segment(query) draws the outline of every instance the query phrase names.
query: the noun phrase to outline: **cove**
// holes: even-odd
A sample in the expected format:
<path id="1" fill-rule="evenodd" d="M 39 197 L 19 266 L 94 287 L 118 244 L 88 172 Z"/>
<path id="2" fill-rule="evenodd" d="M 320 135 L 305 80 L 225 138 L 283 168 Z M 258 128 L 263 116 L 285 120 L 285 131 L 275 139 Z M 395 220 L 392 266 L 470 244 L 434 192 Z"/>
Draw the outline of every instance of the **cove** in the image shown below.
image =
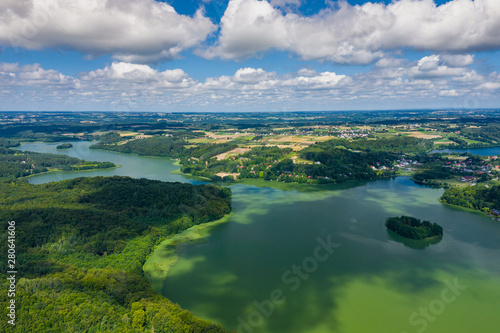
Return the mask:
<path id="1" fill-rule="evenodd" d="M 201 318 L 208 319 L 240 332 L 286 333 L 419 332 L 470 332 L 493 333 L 498 332 L 500 301 L 500 224 L 479 214 L 440 204 L 438 200 L 444 190 L 416 185 L 406 177 L 326 188 L 309 192 L 238 184 L 230 186 L 233 192 L 233 213 L 226 221 L 204 231 L 202 241 L 185 245 L 165 278 L 157 281 L 156 288 L 164 295 Z M 78 176 L 105 176 L 114 174 L 172 181 L 193 181 L 179 175 L 172 175 L 169 171 L 177 169 L 169 159 L 149 158 L 103 151 L 88 151 L 88 143 L 81 142 L 66 152 L 55 152 L 55 146 L 40 143 L 25 145 L 21 149 L 68 154 L 88 160 L 110 161 L 123 166 L 116 169 L 87 172 L 43 174 L 32 177 L 31 183 L 40 183 Z M 444 235 L 440 241 L 432 244 L 409 244 L 388 233 L 384 225 L 386 217 L 408 215 L 424 220 L 435 221 L 444 227 Z M 322 261 L 314 256 L 319 240 L 336 244 L 331 253 Z M 317 252 L 324 259 L 327 252 Z"/>

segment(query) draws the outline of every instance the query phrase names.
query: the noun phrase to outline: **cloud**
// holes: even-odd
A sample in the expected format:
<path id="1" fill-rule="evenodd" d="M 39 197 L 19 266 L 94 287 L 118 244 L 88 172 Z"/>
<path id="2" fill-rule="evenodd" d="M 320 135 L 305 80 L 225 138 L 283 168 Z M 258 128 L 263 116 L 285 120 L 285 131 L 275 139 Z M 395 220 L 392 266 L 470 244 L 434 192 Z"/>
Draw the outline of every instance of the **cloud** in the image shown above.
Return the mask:
<path id="1" fill-rule="evenodd" d="M 496 90 L 500 89 L 500 82 L 486 82 L 482 84 L 477 88 L 480 90 L 485 89 L 492 90 Z"/>
<path id="2" fill-rule="evenodd" d="M 252 68 L 246 68 L 242 69 L 238 69 L 233 78 L 234 81 L 240 83 L 249 84 L 261 82 L 269 79 L 275 76 L 275 73 L 269 73 L 260 68 L 256 69 Z"/>
<path id="3" fill-rule="evenodd" d="M 381 68 L 389 68 L 398 67 L 403 65 L 408 62 L 406 59 L 401 59 L 389 57 L 388 57 L 380 59 L 376 62 L 375 66 Z"/>
<path id="4" fill-rule="evenodd" d="M 459 96 L 460 94 L 454 89 L 450 90 L 444 90 L 439 92 L 439 95 L 442 96 L 446 96 L 450 97 Z"/>
<path id="5" fill-rule="evenodd" d="M 80 79 L 91 84 L 103 84 L 108 87 L 118 87 L 123 90 L 128 86 L 128 89 L 138 89 L 138 87 L 144 87 L 145 89 L 152 90 L 159 88 L 185 88 L 194 85 L 195 81 L 188 76 L 182 69 L 167 70 L 159 72 L 147 65 L 126 63 L 122 62 L 116 62 L 111 65 L 104 68 L 89 72 L 81 75 Z"/>
<path id="6" fill-rule="evenodd" d="M 446 65 L 453 67 L 461 67 L 468 66 L 474 63 L 474 55 L 467 54 L 465 55 L 442 55 L 441 58 Z"/>
<path id="7" fill-rule="evenodd" d="M 78 80 L 62 74 L 55 70 L 45 70 L 38 64 L 20 66 L 16 63 L 2 63 L 0 66 L 0 86 L 12 86 L 33 87 L 42 86 L 46 88 L 52 89 L 57 86 L 63 86 L 69 88 L 74 88 L 78 86 Z"/>
<path id="8" fill-rule="evenodd" d="M 194 48 L 196 53 L 207 58 L 219 58 L 239 60 L 260 55 L 270 50 L 278 50 L 292 53 L 305 60 L 329 61 L 344 64 L 368 64 L 408 50 L 423 50 L 443 54 L 441 60 L 447 67 L 456 68 L 467 66 L 473 61 L 473 57 L 461 54 L 500 48 L 500 7 L 497 0 L 452 0 L 438 7 L 433 0 L 395 0 L 388 4 L 368 2 L 362 5 L 351 5 L 345 0 L 336 2 L 328 1 L 329 6 L 314 15 L 304 16 L 297 9 L 304 3 L 300 0 L 230 0 L 218 27 L 200 9 L 193 16 L 179 15 L 172 6 L 164 2 L 151 0 L 4 0 L 0 4 L 0 45 L 39 50 L 50 48 L 61 50 L 76 50 L 92 57 L 108 54 L 120 61 L 130 63 L 154 63 L 179 57 L 183 51 Z M 217 37 L 214 43 L 206 46 L 208 35 Z M 378 62 L 377 66 L 381 67 L 389 65 Z"/>
<path id="9" fill-rule="evenodd" d="M 479 107 L 482 101 L 498 100 L 500 92 L 500 74 L 494 72 L 488 75 L 479 74 L 468 66 L 452 67 L 471 62 L 468 56 L 459 59 L 438 55 L 430 55 L 413 62 L 402 62 L 391 59 L 379 62 L 385 66 L 376 66 L 369 71 L 351 75 L 346 75 L 328 71 L 319 72 L 309 68 L 282 74 L 267 71 L 261 68 L 244 67 L 237 70 L 231 75 L 210 77 L 200 81 L 194 79 L 181 69 L 171 69 L 160 71 L 147 65 L 121 62 L 115 62 L 108 66 L 72 77 L 51 69 L 45 69 L 37 64 L 22 66 L 10 63 L 0 63 L 0 109 L 14 105 L 39 105 L 43 102 L 52 107 L 67 110 L 77 110 L 81 108 L 92 110 L 140 111 L 144 110 L 173 111 L 198 111 L 249 110 L 254 111 L 277 110 L 317 110 L 379 108 L 389 105 L 394 108 L 430 107 L 429 102 L 447 101 L 457 107 L 467 107 L 470 100 L 474 101 L 474 107 Z"/>
<path id="10" fill-rule="evenodd" d="M 426 56 L 421 59 L 417 62 L 416 66 L 411 67 L 408 72 L 408 76 L 415 78 L 428 78 L 451 77 L 464 75 L 465 73 L 471 71 L 463 67 L 455 67 L 459 64 L 465 63 L 462 58 L 450 58 L 449 56 L 444 58 L 439 55 L 432 55 L 430 56 Z M 464 56 L 465 59 L 469 59 L 471 57 Z M 451 61 L 454 66 L 450 66 L 450 59 Z"/>
<path id="11" fill-rule="evenodd" d="M 343 1 L 312 16 L 304 16 L 289 12 L 285 13 L 275 7 L 279 4 L 275 1 L 241 0 L 231 0 L 221 20 L 221 28 L 218 40 L 213 46 L 198 53 L 208 58 L 243 59 L 273 49 L 291 52 L 306 60 L 318 60 L 349 64 L 367 64 L 383 57 L 385 53 L 405 48 L 453 53 L 463 53 L 475 51 L 491 50 L 500 48 L 500 7 L 497 0 L 453 0 L 438 6 L 431 0 L 398 0 L 387 5 L 380 3 L 368 3 L 353 6 Z M 464 66 L 472 60 L 450 56 L 449 66 Z"/>
<path id="12" fill-rule="evenodd" d="M 173 7 L 165 3 L 152 0 L 36 0 L 3 0 L 0 6 L 0 44 L 8 46 L 37 50 L 49 48 L 76 50 L 92 56 L 111 54 L 114 58 L 131 62 L 149 63 L 178 57 L 182 51 L 197 45 L 217 28 L 200 10 L 192 17 L 178 14 Z"/>

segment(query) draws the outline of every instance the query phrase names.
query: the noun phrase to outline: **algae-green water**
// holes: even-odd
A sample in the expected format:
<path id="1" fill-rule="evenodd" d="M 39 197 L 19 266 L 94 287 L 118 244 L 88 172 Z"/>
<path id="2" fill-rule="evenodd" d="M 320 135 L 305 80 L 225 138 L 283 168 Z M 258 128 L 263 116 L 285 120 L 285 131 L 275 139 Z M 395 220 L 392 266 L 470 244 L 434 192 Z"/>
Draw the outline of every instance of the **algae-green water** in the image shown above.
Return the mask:
<path id="1" fill-rule="evenodd" d="M 203 318 L 213 320 L 239 332 L 283 333 L 288 332 L 398 332 L 499 332 L 500 318 L 497 314 L 500 309 L 500 224 L 484 216 L 440 204 L 438 200 L 443 190 L 417 186 L 405 177 L 394 180 L 381 180 L 353 188 L 327 192 L 313 193 L 288 192 L 266 188 L 233 186 L 234 216 L 230 222 L 220 226 L 210 235 L 207 242 L 185 248 L 163 283 L 163 294 Z M 388 216 L 409 215 L 439 223 L 446 231 L 438 243 L 408 243 L 384 229 L 384 221 Z M 321 241 L 335 243 L 330 254 L 325 250 L 315 253 Z"/>
<path id="2" fill-rule="evenodd" d="M 316 191 L 287 190 L 245 185 L 232 185 L 234 213 L 228 221 L 211 229 L 205 242 L 184 247 L 177 262 L 162 281 L 157 281 L 163 295 L 202 318 L 211 320 L 242 333 L 328 333 L 332 332 L 353 333 L 473 332 L 497 333 L 500 324 L 500 223 L 478 213 L 441 204 L 438 200 L 444 190 L 418 186 L 404 176 L 391 180 L 383 180 Z M 77 173 L 81 176 L 116 174 L 173 181 L 189 181 L 180 175 L 166 175 L 176 168 L 169 159 L 154 159 L 102 151 L 91 151 L 85 156 L 77 156 L 88 160 L 111 161 L 124 166 L 116 169 Z M 431 242 L 410 242 L 387 231 L 384 225 L 386 217 L 404 214 L 438 223 L 444 227 L 443 239 Z M 32 182 L 39 183 L 58 179 L 61 175 L 49 174 L 32 177 Z M 39 152 L 50 145 L 35 144 Z M 64 173 L 64 177 L 73 177 L 75 173 Z"/>

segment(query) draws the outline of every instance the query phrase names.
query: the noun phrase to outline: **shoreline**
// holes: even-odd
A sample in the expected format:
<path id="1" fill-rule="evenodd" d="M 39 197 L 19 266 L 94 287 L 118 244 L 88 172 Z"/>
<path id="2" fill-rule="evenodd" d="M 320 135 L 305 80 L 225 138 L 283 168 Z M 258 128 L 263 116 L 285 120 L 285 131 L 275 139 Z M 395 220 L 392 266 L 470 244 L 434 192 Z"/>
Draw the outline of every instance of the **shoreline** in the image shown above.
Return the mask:
<path id="1" fill-rule="evenodd" d="M 246 185 L 261 187 L 268 187 L 278 189 L 287 190 L 295 188 L 296 190 L 313 189 L 325 189 L 329 187 L 335 188 L 352 187 L 352 185 L 358 183 L 358 184 L 371 182 L 374 181 L 388 179 L 399 177 L 409 177 L 406 175 L 395 175 L 379 177 L 376 177 L 372 179 L 360 180 L 350 180 L 345 182 L 339 183 L 313 184 L 307 183 L 275 181 L 268 181 L 261 178 L 248 178 L 229 181 L 217 181 L 206 177 L 194 175 L 189 173 L 183 173 L 180 168 L 169 173 L 184 176 L 197 180 L 209 181 L 212 184 L 223 186 Z M 175 159 L 174 166 L 182 166 L 179 159 Z"/>
<path id="2" fill-rule="evenodd" d="M 455 208 L 461 209 L 467 211 L 467 212 L 476 213 L 485 217 L 488 217 L 494 220 L 500 221 L 500 216 L 496 217 L 490 214 L 480 210 L 472 208 L 465 207 L 444 202 L 440 199 L 437 200 L 443 205 L 448 206 Z"/>
<path id="3" fill-rule="evenodd" d="M 78 172 L 88 172 L 100 170 L 109 170 L 119 168 L 123 166 L 116 163 L 114 167 L 104 168 L 98 168 L 81 170 L 77 170 L 65 171 L 61 169 L 55 168 L 48 171 L 34 174 L 18 178 L 21 179 L 28 179 L 35 176 L 53 173 L 54 172 L 65 172 L 69 173 Z"/>
<path id="4" fill-rule="evenodd" d="M 180 233 L 166 238 L 154 248 L 152 252 L 147 256 L 142 268 L 144 276 L 154 290 L 163 296 L 168 298 L 168 296 L 162 294 L 162 285 L 170 270 L 177 262 L 182 251 L 186 246 L 193 245 L 204 242 L 210 234 L 211 229 L 219 225 L 229 222 L 230 218 L 235 214 L 231 212 L 220 219 L 214 221 L 196 225 L 185 230 Z"/>

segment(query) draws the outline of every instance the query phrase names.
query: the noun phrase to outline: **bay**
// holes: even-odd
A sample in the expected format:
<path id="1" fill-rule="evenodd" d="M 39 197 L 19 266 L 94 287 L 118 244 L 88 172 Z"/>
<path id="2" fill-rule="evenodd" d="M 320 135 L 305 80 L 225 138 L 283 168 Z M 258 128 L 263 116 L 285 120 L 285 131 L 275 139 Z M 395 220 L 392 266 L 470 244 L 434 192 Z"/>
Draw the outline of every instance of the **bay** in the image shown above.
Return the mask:
<path id="1" fill-rule="evenodd" d="M 444 190 L 416 185 L 406 177 L 391 179 L 335 187 L 311 188 L 290 187 L 276 188 L 236 184 L 232 185 L 234 214 L 227 223 L 218 225 L 209 232 L 205 242 L 185 247 L 178 260 L 161 284 L 162 294 L 202 318 L 214 321 L 242 333 L 291 333 L 412 332 L 496 333 L 500 324 L 500 224 L 478 213 L 441 204 L 438 200 Z M 30 182 L 36 184 L 83 176 L 102 176 L 119 175 L 168 181 L 197 182 L 169 172 L 178 169 L 170 159 L 145 157 L 88 149 L 89 142 L 75 142 L 73 148 L 64 152 L 55 150 L 56 144 L 32 143 L 24 145 L 20 149 L 42 152 L 61 153 L 88 160 L 113 162 L 123 167 L 113 169 L 84 172 L 54 172 L 31 177 Z M 404 214 L 438 223 L 444 227 L 444 237 L 434 244 L 410 243 L 386 230 L 384 222 L 387 217 Z"/>

